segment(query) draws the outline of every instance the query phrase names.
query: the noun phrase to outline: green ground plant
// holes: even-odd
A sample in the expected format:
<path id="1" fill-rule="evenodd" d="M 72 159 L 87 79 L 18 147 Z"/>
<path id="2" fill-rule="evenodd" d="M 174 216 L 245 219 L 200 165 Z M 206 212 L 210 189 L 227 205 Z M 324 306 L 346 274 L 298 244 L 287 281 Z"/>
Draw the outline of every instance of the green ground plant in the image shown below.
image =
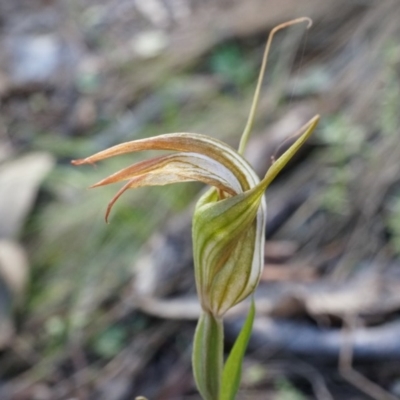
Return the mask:
<path id="1" fill-rule="evenodd" d="M 255 311 L 254 301 L 251 302 L 250 309 L 242 329 L 225 363 L 223 344 L 224 335 L 223 318 L 229 309 L 253 294 L 259 282 L 264 262 L 264 238 L 266 215 L 265 190 L 312 133 L 319 120 L 318 114 L 300 129 L 298 139 L 281 157 L 274 162 L 261 180 L 243 156 L 244 151 L 253 126 L 269 51 L 274 33 L 293 24 L 306 22 L 311 26 L 310 18 L 300 18 L 277 26 L 271 31 L 266 46 L 250 113 L 237 151 L 226 144 L 209 136 L 192 133 L 174 133 L 122 143 L 83 159 L 73 161 L 73 165 L 90 164 L 111 157 L 144 150 L 167 150 L 175 153 L 138 162 L 117 172 L 93 185 L 97 187 L 119 182 L 126 182 L 109 203 L 106 214 L 106 221 L 113 206 L 122 194 L 129 189 L 147 186 L 157 186 L 180 182 L 199 181 L 212 187 L 201 196 L 195 209 L 192 228 L 195 278 L 198 296 L 202 311 L 195 333 L 192 360 L 194 377 L 201 396 L 206 400 L 232 400 L 236 398 L 240 383 L 243 357 L 251 334 Z"/>

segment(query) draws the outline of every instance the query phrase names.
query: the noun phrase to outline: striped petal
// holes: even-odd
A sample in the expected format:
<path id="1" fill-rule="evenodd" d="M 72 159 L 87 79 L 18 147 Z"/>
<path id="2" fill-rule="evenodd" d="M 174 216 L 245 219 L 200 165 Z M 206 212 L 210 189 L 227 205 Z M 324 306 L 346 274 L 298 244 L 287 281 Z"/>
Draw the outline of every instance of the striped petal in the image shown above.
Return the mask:
<path id="1" fill-rule="evenodd" d="M 117 172 L 95 184 L 91 187 L 96 187 L 127 180 L 134 180 L 129 188 L 134 188 L 142 186 L 164 185 L 177 182 L 188 181 L 200 181 L 215 187 L 228 193 L 234 195 L 242 191 L 240 184 L 232 172 L 223 165 L 207 156 L 194 153 L 178 153 L 171 155 L 155 158 L 134 164 Z"/>
<path id="2" fill-rule="evenodd" d="M 238 180 L 243 191 L 250 189 L 254 183 L 254 178 L 249 181 L 248 176 L 254 176 L 254 172 L 246 160 L 228 145 L 216 139 L 204 135 L 192 133 L 172 133 L 144 139 L 128 142 L 117 145 L 86 158 L 72 161 L 73 165 L 90 164 L 111 157 L 128 153 L 147 150 L 169 150 L 183 152 L 192 152 L 209 157 L 230 170 Z"/>
<path id="3" fill-rule="evenodd" d="M 253 189 L 227 199 L 219 201 L 216 191 L 212 189 L 205 194 L 198 202 L 193 219 L 193 246 L 196 280 L 197 288 L 203 309 L 210 312 L 216 316 L 222 316 L 226 311 L 249 295 L 258 284 L 264 259 L 263 237 L 265 229 L 266 206 L 263 191 L 257 186 Z"/>
<path id="4" fill-rule="evenodd" d="M 216 161 L 204 155 L 193 153 L 179 153 L 140 162 L 132 165 L 117 172 L 93 185 L 92 187 L 97 187 L 122 181 L 128 181 L 117 193 L 108 205 L 106 215 L 106 221 L 113 206 L 120 196 L 128 189 L 146 186 L 160 186 L 180 182 L 199 181 L 217 188 L 221 191 L 231 196 L 238 194 L 242 191 L 240 184 L 237 179 L 230 170 Z"/>

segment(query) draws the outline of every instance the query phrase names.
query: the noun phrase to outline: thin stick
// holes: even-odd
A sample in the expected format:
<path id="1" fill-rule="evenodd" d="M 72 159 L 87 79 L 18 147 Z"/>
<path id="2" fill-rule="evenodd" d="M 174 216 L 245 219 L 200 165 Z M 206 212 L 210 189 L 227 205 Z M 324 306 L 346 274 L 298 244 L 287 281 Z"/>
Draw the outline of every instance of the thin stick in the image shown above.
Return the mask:
<path id="1" fill-rule="evenodd" d="M 352 364 L 353 356 L 353 345 L 351 341 L 351 334 L 354 329 L 355 322 L 355 317 L 347 317 L 344 322 L 343 333 L 343 344 L 341 347 L 339 357 L 339 371 L 343 378 L 364 393 L 376 400 L 399 400 L 399 398 L 391 394 L 375 383 L 370 380 L 359 372 L 355 370 Z"/>

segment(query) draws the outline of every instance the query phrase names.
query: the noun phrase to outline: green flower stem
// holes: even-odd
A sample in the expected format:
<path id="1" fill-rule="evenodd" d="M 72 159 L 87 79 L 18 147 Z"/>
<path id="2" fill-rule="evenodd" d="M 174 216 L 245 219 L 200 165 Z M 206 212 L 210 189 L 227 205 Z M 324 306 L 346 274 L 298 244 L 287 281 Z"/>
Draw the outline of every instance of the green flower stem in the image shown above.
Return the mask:
<path id="1" fill-rule="evenodd" d="M 223 366 L 223 340 L 224 336 L 222 318 L 217 318 L 207 312 L 203 312 L 199 319 L 194 338 L 193 351 L 193 360 L 192 358 L 194 376 L 198 389 L 204 400 L 218 400 Z"/>

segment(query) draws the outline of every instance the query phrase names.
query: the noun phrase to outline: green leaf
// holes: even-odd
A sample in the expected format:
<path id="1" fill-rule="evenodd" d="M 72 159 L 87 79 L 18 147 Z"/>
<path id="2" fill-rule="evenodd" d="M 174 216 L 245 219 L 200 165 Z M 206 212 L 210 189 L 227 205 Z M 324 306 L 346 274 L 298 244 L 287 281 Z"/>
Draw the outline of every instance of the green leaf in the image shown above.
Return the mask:
<path id="1" fill-rule="evenodd" d="M 251 335 L 255 313 L 255 308 L 254 299 L 252 299 L 250 309 L 245 322 L 237 339 L 228 357 L 223 370 L 220 394 L 219 396 L 219 400 L 234 400 L 236 396 L 240 384 L 242 369 L 242 364 L 246 349 Z"/>
<path id="2" fill-rule="evenodd" d="M 223 364 L 223 327 L 222 320 L 213 316 L 209 313 L 203 312 L 199 319 L 194 337 L 192 361 L 194 377 L 198 389 L 204 400 L 217 400 L 219 391 Z"/>

